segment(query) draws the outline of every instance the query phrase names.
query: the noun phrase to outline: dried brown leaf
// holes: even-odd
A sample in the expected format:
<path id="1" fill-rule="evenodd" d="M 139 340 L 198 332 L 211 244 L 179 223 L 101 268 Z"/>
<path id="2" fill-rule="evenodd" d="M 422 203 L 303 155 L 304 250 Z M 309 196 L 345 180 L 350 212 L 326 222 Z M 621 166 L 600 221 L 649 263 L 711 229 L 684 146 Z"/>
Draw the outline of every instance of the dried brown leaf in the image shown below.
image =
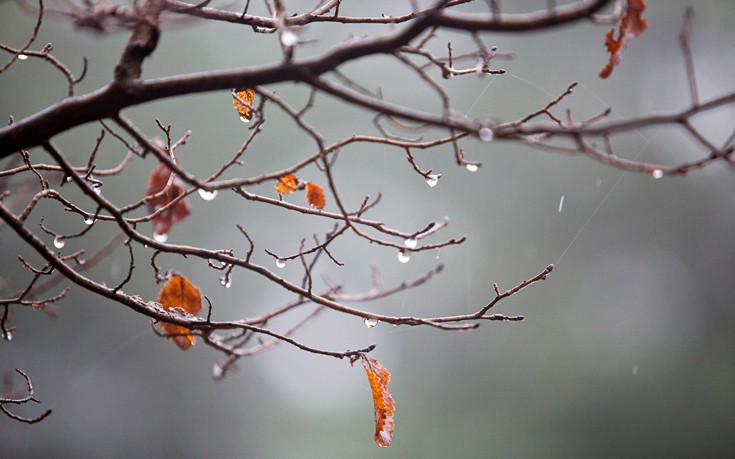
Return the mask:
<path id="1" fill-rule="evenodd" d="M 393 399 L 387 388 L 390 378 L 390 372 L 376 360 L 362 353 L 361 360 L 369 381 L 371 387 L 374 405 L 375 430 L 374 441 L 381 447 L 387 447 L 391 442 L 394 430 L 394 413 L 395 407 Z"/>
<path id="2" fill-rule="evenodd" d="M 150 176 L 146 190 L 146 203 L 148 212 L 152 213 L 169 204 L 175 199 L 184 193 L 185 189 L 181 181 L 175 176 L 171 180 L 171 171 L 164 163 L 160 163 Z M 153 218 L 152 223 L 155 234 L 166 235 L 169 231 L 173 224 L 183 220 L 189 215 L 189 207 L 186 199 L 180 199 Z M 165 190 L 162 194 L 154 197 L 149 197 L 155 195 Z"/>
<path id="3" fill-rule="evenodd" d="M 306 185 L 307 192 L 306 194 L 307 202 L 312 206 L 318 209 L 323 209 L 325 205 L 325 199 L 323 191 L 321 187 L 311 182 L 307 182 Z"/>
<path id="4" fill-rule="evenodd" d="M 166 311 L 172 308 L 179 308 L 192 315 L 196 315 L 202 309 L 202 300 L 201 291 L 186 278 L 182 275 L 174 273 L 164 285 L 159 292 L 158 301 Z M 195 337 L 190 332 L 188 328 L 173 324 L 162 322 L 162 328 L 165 333 L 171 335 L 178 335 L 169 337 L 179 347 L 183 350 L 189 349 L 195 342 Z"/>
<path id="5" fill-rule="evenodd" d="M 647 20 L 642 18 L 641 16 L 646 7 L 645 0 L 628 0 L 625 14 L 622 17 L 618 27 L 618 39 L 614 38 L 614 29 L 609 30 L 605 37 L 605 44 L 607 49 L 610 54 L 610 58 L 608 62 L 598 76 L 603 79 L 610 76 L 615 66 L 619 64 L 623 52 L 629 40 L 640 35 L 647 28 Z"/>

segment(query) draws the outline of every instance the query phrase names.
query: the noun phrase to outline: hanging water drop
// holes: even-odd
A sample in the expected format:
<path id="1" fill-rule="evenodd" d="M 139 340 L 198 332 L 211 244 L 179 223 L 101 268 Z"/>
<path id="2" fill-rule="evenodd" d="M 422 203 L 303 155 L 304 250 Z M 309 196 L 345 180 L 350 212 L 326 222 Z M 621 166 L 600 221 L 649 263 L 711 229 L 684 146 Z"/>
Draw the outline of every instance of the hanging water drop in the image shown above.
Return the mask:
<path id="1" fill-rule="evenodd" d="M 417 243 L 418 243 L 417 239 L 411 238 L 409 238 L 404 240 L 404 245 L 408 248 L 413 249 L 417 247 Z"/>
<path id="2" fill-rule="evenodd" d="M 101 193 L 101 184 L 94 183 L 91 187 L 95 194 L 100 195 Z"/>
<path id="3" fill-rule="evenodd" d="M 471 172 L 475 172 L 479 170 L 480 166 L 477 164 L 471 163 L 469 163 L 465 165 L 466 170 L 470 171 Z"/>
<path id="4" fill-rule="evenodd" d="M 286 265 L 286 261 L 280 258 L 276 260 L 276 267 L 283 269 Z"/>
<path id="5" fill-rule="evenodd" d="M 296 33 L 289 29 L 285 29 L 282 33 L 280 38 L 282 43 L 285 48 L 290 48 L 299 43 L 299 39 Z"/>
<path id="6" fill-rule="evenodd" d="M 241 121 L 244 123 L 249 123 L 250 121 L 250 119 L 246 117 L 242 116 L 240 116 Z"/>
<path id="7" fill-rule="evenodd" d="M 232 281 L 227 278 L 222 278 L 220 281 L 220 283 L 223 287 L 228 288 L 230 288 L 232 284 L 231 282 Z"/>
<path id="8" fill-rule="evenodd" d="M 398 258 L 399 262 L 406 264 L 410 259 L 411 253 L 406 251 L 399 251 L 398 254 Z"/>
<path id="9" fill-rule="evenodd" d="M 493 130 L 487 127 L 484 127 L 479 130 L 479 136 L 482 141 L 486 142 L 490 142 L 494 139 L 494 135 Z"/>
<path id="10" fill-rule="evenodd" d="M 19 53 L 17 58 L 20 60 L 26 60 L 28 59 L 28 55 L 24 54 L 21 53 L 20 55 Z"/>
<path id="11" fill-rule="evenodd" d="M 371 318 L 364 318 L 364 320 L 363 321 L 366 327 L 371 328 L 375 327 L 378 323 L 379 322 L 377 319 Z"/>
<path id="12" fill-rule="evenodd" d="M 434 187 L 437 185 L 438 181 L 441 176 L 441 174 L 429 174 L 427 178 L 426 179 L 426 183 L 427 183 L 429 187 Z"/>
<path id="13" fill-rule="evenodd" d="M 5 339 L 8 341 L 11 341 L 12 339 L 12 334 L 9 332 L 8 331 L 5 335 Z"/>
<path id="14" fill-rule="evenodd" d="M 62 249 L 65 245 L 65 238 L 62 236 L 56 236 L 54 239 L 53 243 L 56 248 L 58 249 Z"/>
<path id="15" fill-rule="evenodd" d="M 166 242 L 168 238 L 168 234 L 166 233 L 158 234 L 160 233 L 154 233 L 153 235 L 153 239 L 156 241 L 160 243 L 164 243 Z"/>
<path id="16" fill-rule="evenodd" d="M 215 198 L 217 194 L 217 190 L 211 191 L 212 192 L 202 189 L 198 189 L 198 192 L 201 198 L 206 201 L 210 201 L 214 199 Z"/>
<path id="17" fill-rule="evenodd" d="M 650 172 L 651 177 L 655 180 L 657 180 L 663 177 L 664 174 L 662 170 L 660 169 L 655 169 Z"/>
<path id="18" fill-rule="evenodd" d="M 89 217 L 85 217 L 84 219 L 84 223 L 87 225 L 92 225 L 95 221 L 95 219 L 91 216 Z"/>

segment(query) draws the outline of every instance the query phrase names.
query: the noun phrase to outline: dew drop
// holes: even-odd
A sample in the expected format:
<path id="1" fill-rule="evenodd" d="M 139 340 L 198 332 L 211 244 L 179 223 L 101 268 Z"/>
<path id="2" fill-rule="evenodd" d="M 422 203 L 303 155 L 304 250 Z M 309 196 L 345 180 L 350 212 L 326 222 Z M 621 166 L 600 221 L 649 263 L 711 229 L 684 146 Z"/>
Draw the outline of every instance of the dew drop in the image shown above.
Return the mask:
<path id="1" fill-rule="evenodd" d="M 662 170 L 658 169 L 655 169 L 650 172 L 651 177 L 655 180 L 657 180 L 663 177 L 664 174 Z"/>
<path id="2" fill-rule="evenodd" d="M 430 174 L 426 180 L 426 184 L 427 183 L 429 187 L 434 187 L 437 185 L 438 181 L 441 176 L 441 174 Z"/>
<path id="3" fill-rule="evenodd" d="M 409 238 L 404 240 L 404 245 L 408 248 L 413 249 L 417 247 L 417 243 L 418 243 L 417 239 Z"/>
<path id="4" fill-rule="evenodd" d="M 398 253 L 398 258 L 399 262 L 404 263 L 404 264 L 408 262 L 409 261 L 411 256 L 410 252 L 400 251 Z"/>
<path id="5" fill-rule="evenodd" d="M 102 185 L 94 183 L 91 187 L 95 194 L 99 195 L 101 194 L 101 186 Z"/>
<path id="6" fill-rule="evenodd" d="M 220 280 L 220 284 L 224 287 L 229 289 L 230 288 L 232 284 L 230 280 L 228 279 L 224 278 Z"/>
<path id="7" fill-rule="evenodd" d="M 55 247 L 58 249 L 62 249 L 65 245 L 65 240 L 63 236 L 56 236 L 53 242 Z"/>
<path id="8" fill-rule="evenodd" d="M 8 331 L 5 335 L 5 339 L 8 341 L 11 341 L 12 339 L 12 334 L 9 332 Z"/>
<path id="9" fill-rule="evenodd" d="M 561 213 L 563 208 L 564 200 L 565 196 L 563 195 L 562 195 L 559 203 L 558 212 Z"/>
<path id="10" fill-rule="evenodd" d="M 241 121 L 244 123 L 249 123 L 250 121 L 250 119 L 246 117 L 242 116 L 240 116 Z"/>
<path id="11" fill-rule="evenodd" d="M 466 169 L 471 172 L 475 172 L 479 170 L 480 166 L 477 164 L 469 163 L 465 165 L 465 167 Z"/>
<path id="12" fill-rule="evenodd" d="M 484 127 L 479 130 L 479 136 L 482 141 L 486 142 L 490 142 L 494 139 L 494 135 L 493 130 L 487 127 Z"/>
<path id="13" fill-rule="evenodd" d="M 17 58 L 20 60 L 27 60 L 28 58 L 28 56 L 24 54 L 19 54 Z"/>
<path id="14" fill-rule="evenodd" d="M 280 258 L 276 260 L 276 267 L 283 269 L 286 265 L 286 261 Z"/>
<path id="15" fill-rule="evenodd" d="M 365 318 L 363 321 L 366 327 L 371 328 L 375 327 L 378 323 L 379 322 L 377 319 L 369 318 Z"/>
<path id="16" fill-rule="evenodd" d="M 156 241 L 160 243 L 164 243 L 166 242 L 168 238 L 168 234 L 166 233 L 158 234 L 160 233 L 154 233 L 153 235 L 153 239 Z"/>
<path id="17" fill-rule="evenodd" d="M 212 192 L 203 189 L 199 189 L 198 192 L 201 198 L 206 201 L 210 201 L 214 199 L 215 198 L 217 194 L 217 190 L 211 191 Z"/>
<path id="18" fill-rule="evenodd" d="M 92 217 L 85 217 L 84 219 L 84 223 L 87 225 L 92 225 L 94 223 L 95 219 Z"/>

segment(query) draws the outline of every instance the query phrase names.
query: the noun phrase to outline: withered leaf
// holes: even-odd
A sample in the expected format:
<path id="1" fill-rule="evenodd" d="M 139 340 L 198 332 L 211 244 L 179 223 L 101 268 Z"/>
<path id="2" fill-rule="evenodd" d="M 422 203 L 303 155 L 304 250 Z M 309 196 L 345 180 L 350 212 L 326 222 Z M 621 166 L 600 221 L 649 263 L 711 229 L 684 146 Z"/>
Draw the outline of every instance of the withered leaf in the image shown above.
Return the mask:
<path id="1" fill-rule="evenodd" d="M 240 118 L 244 122 L 249 122 L 253 116 L 253 105 L 255 94 L 254 90 L 247 88 L 241 88 L 234 90 L 233 99 L 233 104 Z"/>
<path id="2" fill-rule="evenodd" d="M 603 79 L 610 76 L 615 66 L 619 64 L 623 52 L 629 40 L 640 35 L 647 28 L 647 20 L 642 18 L 641 16 L 646 7 L 645 0 L 628 0 L 626 10 L 620 21 L 618 28 L 618 39 L 614 38 L 614 29 L 609 30 L 605 37 L 605 45 L 611 57 L 598 76 Z"/>
<path id="3" fill-rule="evenodd" d="M 146 190 L 146 203 L 148 212 L 152 213 L 169 204 L 175 199 L 184 193 L 184 187 L 181 181 L 175 175 L 171 181 L 171 171 L 164 163 L 160 163 L 150 176 Z M 185 197 L 168 207 L 152 219 L 154 233 L 160 235 L 166 235 L 169 231 L 173 224 L 183 220 L 189 215 L 189 207 Z M 171 182 L 169 187 L 165 189 L 169 182 Z"/>
<path id="4" fill-rule="evenodd" d="M 174 273 L 164 285 L 159 292 L 158 301 L 166 311 L 172 308 L 180 308 L 190 314 L 195 315 L 202 309 L 202 297 L 199 288 L 192 284 L 187 278 L 180 274 Z M 179 336 L 171 336 L 170 338 L 179 347 L 183 350 L 189 349 L 195 342 L 195 336 L 187 334 L 191 332 L 188 328 L 164 322 L 162 322 L 162 329 L 166 334 Z"/>
<path id="5" fill-rule="evenodd" d="M 312 206 L 318 209 L 323 209 L 325 205 L 325 199 L 323 191 L 321 187 L 311 182 L 307 182 L 306 185 L 307 192 L 306 194 L 307 202 Z"/>
<path id="6" fill-rule="evenodd" d="M 280 177 L 275 187 L 279 195 L 290 194 L 298 190 L 299 188 L 299 180 L 294 174 L 289 174 L 284 176 Z"/>
<path id="7" fill-rule="evenodd" d="M 391 442 L 394 430 L 394 413 L 395 407 L 393 399 L 387 388 L 390 378 L 390 372 L 376 360 L 362 353 L 361 360 L 369 381 L 371 387 L 374 405 L 375 431 L 374 440 L 379 447 L 387 447 Z"/>

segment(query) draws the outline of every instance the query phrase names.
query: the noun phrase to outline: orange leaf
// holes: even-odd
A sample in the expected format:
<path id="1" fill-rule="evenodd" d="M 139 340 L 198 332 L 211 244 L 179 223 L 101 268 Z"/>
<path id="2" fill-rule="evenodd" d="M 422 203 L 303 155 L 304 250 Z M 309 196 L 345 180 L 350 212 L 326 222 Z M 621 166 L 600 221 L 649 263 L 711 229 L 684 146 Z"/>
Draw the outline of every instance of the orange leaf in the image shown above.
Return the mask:
<path id="1" fill-rule="evenodd" d="M 610 55 L 609 61 L 602 70 L 599 75 L 600 78 L 607 78 L 612 72 L 614 67 L 619 64 L 623 52 L 629 40 L 640 35 L 647 28 L 647 20 L 642 18 L 641 16 L 646 7 L 645 0 L 628 0 L 626 12 L 622 17 L 618 27 L 618 38 L 614 39 L 614 29 L 609 30 L 605 37 L 605 44 Z"/>
<path id="2" fill-rule="evenodd" d="M 147 209 L 150 214 L 169 204 L 175 199 L 184 193 L 184 186 L 176 176 L 171 180 L 171 171 L 164 163 L 160 163 L 150 176 L 146 191 L 147 196 L 155 195 L 165 190 L 161 195 L 150 198 L 146 198 Z M 172 225 L 186 218 L 189 214 L 189 207 L 186 199 L 181 199 L 169 207 L 153 218 L 152 223 L 155 234 L 165 236 L 169 231 Z M 170 180 L 170 186 L 166 188 L 169 183 Z"/>
<path id="3" fill-rule="evenodd" d="M 299 181 L 297 177 L 293 174 L 289 174 L 284 176 L 280 177 L 276 185 L 276 189 L 279 195 L 289 194 L 294 192 L 299 189 Z"/>
<path id="4" fill-rule="evenodd" d="M 325 198 L 321 187 L 311 182 L 307 182 L 306 185 L 307 190 L 306 197 L 309 204 L 314 207 L 318 209 L 324 208 L 325 204 Z"/>
<path id="5" fill-rule="evenodd" d="M 235 94 L 233 96 L 233 104 L 240 118 L 244 122 L 249 122 L 253 116 L 253 105 L 255 93 L 252 89 L 246 88 L 240 88 L 235 90 Z"/>
<path id="6" fill-rule="evenodd" d="M 388 391 L 387 386 L 390 380 L 390 373 L 376 360 L 362 353 L 361 358 L 364 367 L 371 387 L 375 411 L 374 415 L 375 419 L 375 430 L 374 441 L 381 447 L 386 447 L 390 445 L 394 430 L 394 420 L 393 416 L 395 408 L 394 402 L 392 397 Z"/>
<path id="7" fill-rule="evenodd" d="M 191 315 L 195 315 L 202 309 L 202 299 L 200 290 L 195 286 L 185 277 L 179 274 L 174 273 L 164 285 L 159 292 L 158 302 L 162 305 L 163 309 L 168 310 L 172 308 L 180 308 Z M 164 322 L 162 322 L 162 329 L 167 334 L 180 336 L 171 336 L 170 339 L 174 341 L 177 346 L 184 350 L 189 349 L 195 342 L 195 337 L 187 333 L 191 332 L 188 328 Z"/>

